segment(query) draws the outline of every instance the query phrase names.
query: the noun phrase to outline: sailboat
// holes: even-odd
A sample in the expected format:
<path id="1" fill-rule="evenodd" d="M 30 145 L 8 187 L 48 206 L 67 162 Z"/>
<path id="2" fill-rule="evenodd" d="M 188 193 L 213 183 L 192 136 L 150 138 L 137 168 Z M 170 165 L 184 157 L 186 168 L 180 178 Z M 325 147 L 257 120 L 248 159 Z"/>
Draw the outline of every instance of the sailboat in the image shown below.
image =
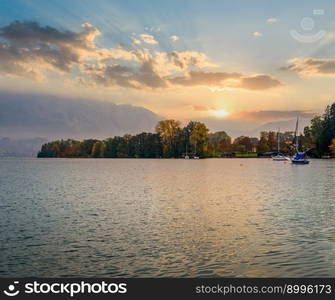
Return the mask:
<path id="1" fill-rule="evenodd" d="M 195 153 L 193 159 L 199 159 L 199 156 L 196 155 L 197 150 L 196 149 L 197 143 L 195 143 Z"/>
<path id="2" fill-rule="evenodd" d="M 288 161 L 289 159 L 289 158 L 280 153 L 280 129 L 278 129 L 277 136 L 277 154 L 276 156 L 272 156 L 272 160 L 275 161 Z"/>
<path id="3" fill-rule="evenodd" d="M 185 153 L 184 159 L 190 159 L 189 155 L 188 154 L 188 150 L 187 152 L 188 148 L 187 150 L 187 143 L 186 145 L 186 155 Z"/>
<path id="4" fill-rule="evenodd" d="M 306 156 L 305 152 L 299 152 L 299 138 L 298 133 L 299 121 L 299 117 L 297 117 L 297 119 L 295 131 L 295 135 L 294 139 L 295 141 L 294 145 L 296 152 L 292 158 L 291 160 L 292 164 L 309 164 L 309 161 Z"/>

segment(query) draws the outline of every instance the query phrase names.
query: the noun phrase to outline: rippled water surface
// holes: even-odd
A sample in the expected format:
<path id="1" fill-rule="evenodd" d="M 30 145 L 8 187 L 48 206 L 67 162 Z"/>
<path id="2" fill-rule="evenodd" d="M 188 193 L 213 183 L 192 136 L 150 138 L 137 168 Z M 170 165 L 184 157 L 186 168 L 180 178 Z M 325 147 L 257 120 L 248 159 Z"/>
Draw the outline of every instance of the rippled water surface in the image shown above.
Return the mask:
<path id="1" fill-rule="evenodd" d="M 0 159 L 0 276 L 45 276 L 156 277 L 160 276 L 181 277 L 243 276 L 248 277 L 298 277 L 335 276 L 335 160 L 313 160 L 309 166 L 293 166 L 288 163 L 276 162 L 266 159 L 149 160 L 132 159 Z"/>

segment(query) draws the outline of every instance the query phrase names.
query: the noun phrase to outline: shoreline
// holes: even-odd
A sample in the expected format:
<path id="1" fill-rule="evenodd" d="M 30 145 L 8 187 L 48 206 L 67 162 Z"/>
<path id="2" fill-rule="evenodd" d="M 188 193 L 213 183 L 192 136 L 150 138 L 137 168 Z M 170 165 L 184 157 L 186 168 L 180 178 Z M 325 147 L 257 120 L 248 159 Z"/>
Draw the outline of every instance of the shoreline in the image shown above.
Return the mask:
<path id="1" fill-rule="evenodd" d="M 265 157 L 259 156 L 261 157 L 205 157 L 197 159 L 190 158 L 190 159 L 180 158 L 176 158 L 172 157 L 170 158 L 166 158 L 160 157 L 162 158 L 152 157 L 1 157 L 4 158 L 28 158 L 49 159 L 145 159 L 166 160 L 194 160 L 215 159 L 272 159 L 272 157 Z M 331 160 L 335 159 L 335 157 L 327 158 L 328 159 L 322 158 L 310 157 L 310 159 L 325 160 Z M 288 156 L 289 158 L 292 156 Z"/>

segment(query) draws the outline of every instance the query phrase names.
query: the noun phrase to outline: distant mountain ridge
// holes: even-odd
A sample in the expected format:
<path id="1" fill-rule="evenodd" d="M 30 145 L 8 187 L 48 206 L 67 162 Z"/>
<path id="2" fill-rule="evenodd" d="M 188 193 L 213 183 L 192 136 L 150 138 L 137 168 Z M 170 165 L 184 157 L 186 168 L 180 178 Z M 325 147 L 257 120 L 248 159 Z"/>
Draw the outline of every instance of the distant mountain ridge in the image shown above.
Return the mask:
<path id="1" fill-rule="evenodd" d="M 147 109 L 130 105 L 118 105 L 111 102 L 81 98 L 57 97 L 57 96 L 30 94 L 26 95 L 13 93 L 0 92 L 0 156 L 34 156 L 44 142 L 59 139 L 85 139 L 89 138 L 100 139 L 127 134 L 136 134 L 142 132 L 153 132 L 157 122 L 163 118 Z M 212 118 L 203 118 L 198 120 L 204 122 L 213 131 L 225 130 L 233 139 L 242 135 L 254 137 L 259 137 L 261 131 L 277 131 L 279 127 L 282 132 L 294 130 L 296 119 L 264 123 L 261 126 L 259 122 L 247 120 L 235 120 Z M 304 127 L 310 124 L 310 118 L 300 118 L 300 133 Z"/>
<path id="2" fill-rule="evenodd" d="M 203 122 L 213 131 L 218 131 L 222 130 L 226 131 L 228 135 L 234 138 L 241 136 L 259 137 L 261 131 L 278 131 L 279 127 L 281 132 L 288 131 L 294 131 L 296 123 L 296 118 L 285 120 L 261 123 L 253 120 L 242 120 L 220 119 L 219 118 L 213 119 L 208 118 L 204 118 L 199 120 Z M 311 118 L 300 118 L 299 129 L 300 132 L 303 132 L 304 127 L 310 125 Z"/>
<path id="3" fill-rule="evenodd" d="M 0 137 L 0 157 L 35 157 L 41 147 L 41 145 L 47 142 L 47 140 L 42 138 L 38 138 L 24 139 L 14 140 L 7 137 Z"/>
<path id="4" fill-rule="evenodd" d="M 296 119 L 292 119 L 290 120 L 280 121 L 274 122 L 270 122 L 263 124 L 255 129 L 254 131 L 253 129 L 253 134 L 257 136 L 262 131 L 278 131 L 279 128 L 281 132 L 290 131 L 295 131 Z M 303 133 L 304 127 L 305 127 L 310 125 L 310 121 L 311 119 L 304 118 L 300 118 L 299 121 L 299 132 Z"/>
<path id="5" fill-rule="evenodd" d="M 110 102 L 87 99 L 76 99 L 46 95 L 26 95 L 0 92 L 0 136 L 15 138 L 30 138 L 41 137 L 49 140 L 61 138 L 75 138 L 79 139 L 88 138 L 104 138 L 128 133 L 132 134 L 144 131 L 152 131 L 157 122 L 162 118 L 146 108 L 129 105 L 118 105 Z"/>

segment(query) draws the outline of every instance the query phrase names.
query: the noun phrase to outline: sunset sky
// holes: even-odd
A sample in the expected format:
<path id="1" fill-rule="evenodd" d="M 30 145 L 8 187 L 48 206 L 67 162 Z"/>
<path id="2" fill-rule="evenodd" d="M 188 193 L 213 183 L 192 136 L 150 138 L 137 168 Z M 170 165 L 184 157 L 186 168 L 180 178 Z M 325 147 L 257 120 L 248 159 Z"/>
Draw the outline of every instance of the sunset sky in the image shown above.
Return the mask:
<path id="1" fill-rule="evenodd" d="M 119 104 L 131 104 L 145 107 L 166 118 L 175 118 L 184 121 L 191 119 L 222 119 L 246 122 L 270 122 L 293 118 L 298 114 L 308 117 L 324 110 L 325 106 L 334 100 L 335 52 L 335 6 L 333 1 L 218 1 L 137 1 L 41 0 L 27 1 L 0 0 L 0 90 L 5 91 L 18 91 L 26 93 L 41 93 L 106 100 Z"/>

